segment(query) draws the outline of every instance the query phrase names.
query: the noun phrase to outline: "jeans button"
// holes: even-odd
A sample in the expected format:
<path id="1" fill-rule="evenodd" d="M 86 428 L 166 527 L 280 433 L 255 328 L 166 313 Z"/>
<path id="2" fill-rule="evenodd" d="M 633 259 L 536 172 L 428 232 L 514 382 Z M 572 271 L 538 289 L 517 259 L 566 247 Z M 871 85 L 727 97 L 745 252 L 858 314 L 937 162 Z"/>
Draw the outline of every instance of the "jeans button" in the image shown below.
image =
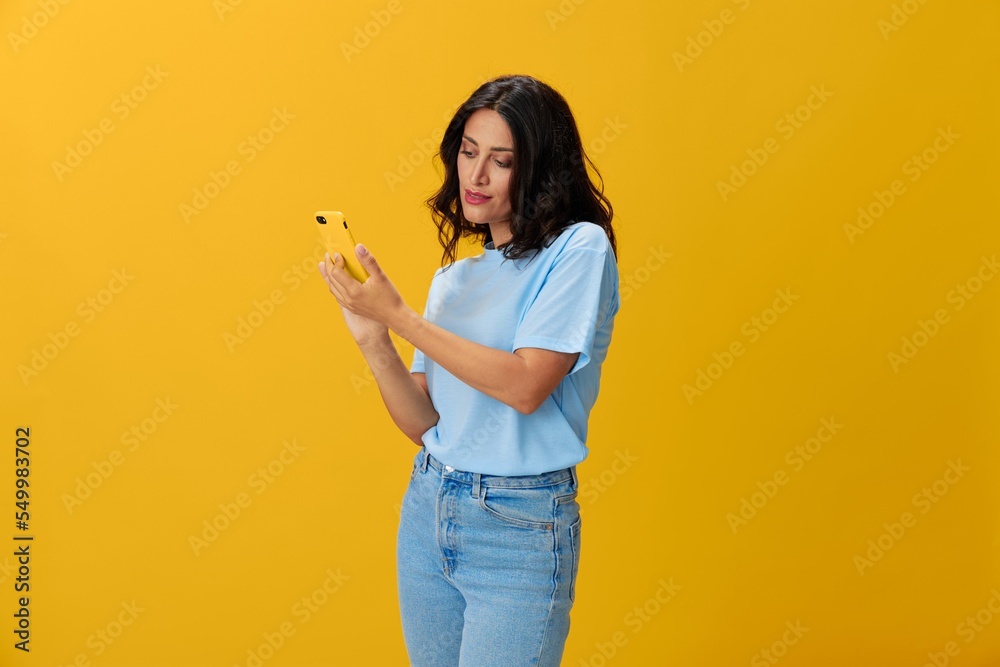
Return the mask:
<path id="1" fill-rule="evenodd" d="M 450 473 L 454 471 L 454 468 L 448 465 L 445 465 L 444 468 L 445 471 Z"/>

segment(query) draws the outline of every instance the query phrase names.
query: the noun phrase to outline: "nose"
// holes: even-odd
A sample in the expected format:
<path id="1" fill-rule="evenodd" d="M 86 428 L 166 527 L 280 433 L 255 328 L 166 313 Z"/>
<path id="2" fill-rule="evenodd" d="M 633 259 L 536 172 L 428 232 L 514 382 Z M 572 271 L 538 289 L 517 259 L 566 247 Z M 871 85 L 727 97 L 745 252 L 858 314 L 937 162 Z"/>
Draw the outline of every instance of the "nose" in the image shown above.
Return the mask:
<path id="1" fill-rule="evenodd" d="M 481 156 L 479 160 L 475 162 L 470 178 L 470 183 L 477 185 L 486 185 L 489 181 L 487 171 L 487 161 Z"/>

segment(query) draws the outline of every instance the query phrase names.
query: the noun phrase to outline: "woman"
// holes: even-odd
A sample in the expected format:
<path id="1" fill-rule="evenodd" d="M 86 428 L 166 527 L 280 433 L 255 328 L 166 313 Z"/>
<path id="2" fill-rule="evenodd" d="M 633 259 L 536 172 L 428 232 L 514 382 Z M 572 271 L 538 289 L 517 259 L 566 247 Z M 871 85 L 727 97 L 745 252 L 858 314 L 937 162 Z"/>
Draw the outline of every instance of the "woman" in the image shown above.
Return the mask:
<path id="1" fill-rule="evenodd" d="M 391 418 L 402 432 L 420 446 L 402 506 L 398 542 L 398 582 L 404 637 L 413 666 L 559 665 L 568 631 L 580 545 L 580 523 L 575 466 L 586 457 L 587 418 L 594 403 L 619 301 L 611 204 L 590 178 L 578 130 L 566 101 L 549 86 L 528 76 L 510 76 L 486 82 L 459 108 L 443 136 L 439 155 L 445 170 L 442 188 L 428 201 L 444 248 L 443 266 L 433 278 L 424 317 L 408 308 L 368 250 L 359 244 L 355 254 L 371 275 L 363 285 L 348 275 L 338 254 L 319 268 L 343 310 L 346 324 L 372 370 Z M 389 328 L 416 348 L 411 368 L 405 367 L 388 335 Z M 483 254 L 456 261 L 458 242 L 467 236 L 483 242 Z"/>

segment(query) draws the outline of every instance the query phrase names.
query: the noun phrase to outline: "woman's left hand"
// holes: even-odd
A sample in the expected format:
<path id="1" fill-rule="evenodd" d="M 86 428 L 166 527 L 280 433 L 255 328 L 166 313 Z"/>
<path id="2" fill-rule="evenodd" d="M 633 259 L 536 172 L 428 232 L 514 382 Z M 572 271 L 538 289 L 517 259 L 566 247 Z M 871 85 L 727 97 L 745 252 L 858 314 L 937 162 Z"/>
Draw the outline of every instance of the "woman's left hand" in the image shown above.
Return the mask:
<path id="1" fill-rule="evenodd" d="M 400 316 L 407 308 L 399 293 L 368 250 L 359 243 L 355 250 L 356 257 L 369 274 L 368 280 L 361 284 L 346 272 L 344 260 L 339 254 L 332 259 L 328 253 L 321 267 L 321 273 L 326 281 L 331 292 L 341 306 L 351 312 L 379 322 L 391 328 L 391 322 Z"/>

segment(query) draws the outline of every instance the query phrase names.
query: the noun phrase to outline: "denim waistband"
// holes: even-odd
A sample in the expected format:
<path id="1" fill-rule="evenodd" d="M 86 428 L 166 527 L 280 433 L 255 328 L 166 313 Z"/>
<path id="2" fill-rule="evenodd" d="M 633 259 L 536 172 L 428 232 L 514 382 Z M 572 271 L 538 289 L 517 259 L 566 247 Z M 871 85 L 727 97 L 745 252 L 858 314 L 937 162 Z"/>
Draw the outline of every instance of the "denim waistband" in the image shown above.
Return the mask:
<path id="1" fill-rule="evenodd" d="M 469 484 L 476 488 L 480 487 L 531 488 L 550 486 L 570 481 L 574 481 L 574 486 L 578 486 L 575 466 L 554 471 L 547 472 L 536 475 L 510 476 L 497 476 L 458 470 L 446 465 L 431 455 L 424 447 L 418 455 L 419 467 L 423 471 L 430 467 L 441 473 L 445 477 L 463 483 Z"/>

